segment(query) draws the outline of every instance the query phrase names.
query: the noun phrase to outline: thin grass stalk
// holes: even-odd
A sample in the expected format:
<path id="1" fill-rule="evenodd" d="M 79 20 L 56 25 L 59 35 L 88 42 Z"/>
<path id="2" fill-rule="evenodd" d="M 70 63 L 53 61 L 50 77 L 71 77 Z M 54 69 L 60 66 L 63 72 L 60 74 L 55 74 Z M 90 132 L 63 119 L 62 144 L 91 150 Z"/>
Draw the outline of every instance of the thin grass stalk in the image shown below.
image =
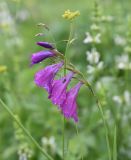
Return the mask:
<path id="1" fill-rule="evenodd" d="M 101 114 L 102 120 L 104 125 L 105 133 L 106 140 L 108 153 L 108 159 L 111 160 L 112 160 L 112 156 L 110 147 L 109 136 L 108 128 L 106 120 L 104 116 L 103 110 L 100 102 L 98 98 L 90 85 L 87 85 L 91 92 L 95 98 L 96 99 L 96 103 L 98 107 Z"/>
<path id="2" fill-rule="evenodd" d="M 113 149 L 113 160 L 117 160 L 117 129 L 115 125 L 114 132 L 114 136 Z"/>
<path id="3" fill-rule="evenodd" d="M 16 117 L 14 114 L 9 108 L 2 100 L 0 97 L 0 102 L 3 107 L 10 115 L 13 119 L 23 131 L 23 132 L 32 142 L 44 156 L 45 157 L 49 160 L 54 160 L 40 145 L 38 143 L 32 136 L 30 133 L 23 125 Z"/>
<path id="4" fill-rule="evenodd" d="M 76 131 L 77 136 L 79 136 L 79 133 L 77 124 L 75 125 Z M 81 160 L 83 160 L 83 154 L 81 152 Z"/>
<path id="5" fill-rule="evenodd" d="M 64 56 L 64 77 L 66 74 L 66 62 L 67 64 L 66 55 L 67 51 L 70 45 L 70 41 L 72 36 L 73 26 L 72 27 L 72 23 L 71 21 L 70 27 L 70 31 L 68 40 L 66 46 Z M 62 146 L 63 150 L 63 152 L 62 150 L 63 154 L 63 160 L 65 160 L 65 123 L 66 125 L 65 117 L 63 117 L 63 138 L 62 136 L 63 140 L 63 148 Z"/>

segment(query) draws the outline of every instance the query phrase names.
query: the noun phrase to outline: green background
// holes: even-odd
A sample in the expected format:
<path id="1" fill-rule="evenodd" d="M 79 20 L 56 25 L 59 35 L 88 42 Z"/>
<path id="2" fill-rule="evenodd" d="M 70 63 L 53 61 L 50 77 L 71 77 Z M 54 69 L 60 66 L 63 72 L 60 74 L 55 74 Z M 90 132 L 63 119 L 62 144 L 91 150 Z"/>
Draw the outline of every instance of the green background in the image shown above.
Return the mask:
<path id="1" fill-rule="evenodd" d="M 100 9 L 101 15 L 106 16 L 111 15 L 114 20 L 108 23 L 101 23 L 102 39 L 102 43 L 97 47 L 105 66 L 101 72 L 94 75 L 87 74 L 87 68 L 88 63 L 86 59 L 86 51 L 91 49 L 92 46 L 87 44 L 83 44 L 85 33 L 90 31 L 91 21 L 93 13 L 94 4 L 94 0 L 69 0 L 65 1 L 59 0 L 21 0 L 16 1 L 10 0 L 0 0 L 0 23 L 4 22 L 5 24 L 0 26 L 0 65 L 7 65 L 7 71 L 3 73 L 0 73 L 0 97 L 7 105 L 19 118 L 23 124 L 30 132 L 37 141 L 41 144 L 42 137 L 49 138 L 53 136 L 55 139 L 55 146 L 53 151 L 51 145 L 44 146 L 49 153 L 57 160 L 62 159 L 62 144 L 63 118 L 56 106 L 52 105 L 45 90 L 37 87 L 34 83 L 34 75 L 36 71 L 50 63 L 49 59 L 30 68 L 30 56 L 33 53 L 43 49 L 35 44 L 38 41 L 45 41 L 52 42 L 52 39 L 47 30 L 37 26 L 38 23 L 43 23 L 47 24 L 55 38 L 59 51 L 64 52 L 66 43 L 62 41 L 68 38 L 70 25 L 68 21 L 63 19 L 62 16 L 65 10 L 69 9 L 72 11 L 79 10 L 81 14 L 76 20 L 74 24 L 74 33 L 77 38 L 68 51 L 67 56 L 70 60 L 78 69 L 84 73 L 86 78 L 90 80 L 90 76 L 94 76 L 93 87 L 101 101 L 105 117 L 108 124 L 109 132 L 108 131 L 111 151 L 113 156 L 113 151 L 115 132 L 115 128 L 117 128 L 116 137 L 117 152 L 116 152 L 118 160 L 131 160 L 131 125 L 131 106 L 125 103 L 123 95 L 125 90 L 131 91 L 130 80 L 130 70 L 118 70 L 115 66 L 115 56 L 124 52 L 124 46 L 117 46 L 114 42 L 114 38 L 117 34 L 126 38 L 130 29 L 128 20 L 130 20 L 130 12 L 131 0 L 99 0 L 98 3 Z M 105 131 L 101 115 L 95 101 L 88 88 L 83 86 L 80 91 L 77 100 L 79 121 L 78 125 L 79 135 L 76 134 L 76 128 L 73 120 L 66 121 L 65 138 L 66 143 L 65 147 L 66 159 L 71 160 L 80 160 L 82 154 L 85 160 L 108 160 L 108 154 L 106 144 Z M 32 152 L 31 160 L 46 160 L 19 128 L 11 118 L 9 114 L 3 109 L 0 103 L 0 160 L 16 160 L 19 158 L 18 153 L 21 147 L 25 146 L 31 150 Z M 122 100 L 122 104 L 120 105 L 114 102 L 111 98 L 115 95 L 119 95 Z M 97 82 L 102 82 L 103 87 L 98 90 L 96 86 Z M 36 34 L 41 32 L 45 35 L 42 37 L 35 37 Z M 112 79 L 109 81 L 103 80 L 104 76 Z M 1 14 L 3 11 L 8 15 L 7 17 Z M 130 40 L 131 36 L 129 34 L 128 39 Z M 71 84 L 74 85 L 76 81 Z"/>

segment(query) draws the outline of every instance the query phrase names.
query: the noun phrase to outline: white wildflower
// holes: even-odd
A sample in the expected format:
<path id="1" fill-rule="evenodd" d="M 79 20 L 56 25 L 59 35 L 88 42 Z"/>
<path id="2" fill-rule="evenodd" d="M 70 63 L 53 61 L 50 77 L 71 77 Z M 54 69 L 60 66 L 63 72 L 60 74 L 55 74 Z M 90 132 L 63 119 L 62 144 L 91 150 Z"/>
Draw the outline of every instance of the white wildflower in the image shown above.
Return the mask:
<path id="1" fill-rule="evenodd" d="M 51 147 L 52 151 L 55 151 L 56 146 L 55 139 L 52 135 L 49 139 L 49 143 Z"/>
<path id="2" fill-rule="evenodd" d="M 103 69 L 104 65 L 103 66 L 104 63 L 102 61 L 100 62 L 94 66 L 90 65 L 87 65 L 87 73 L 92 74 L 96 72 L 97 71 L 99 71 Z"/>
<path id="3" fill-rule="evenodd" d="M 41 139 L 42 143 L 42 145 L 48 145 L 48 138 L 46 137 L 42 137 L 42 141 Z"/>
<path id="4" fill-rule="evenodd" d="M 114 37 L 114 41 L 116 45 L 124 46 L 126 43 L 126 42 L 125 38 L 121 37 L 123 36 L 117 35 Z"/>
<path id="5" fill-rule="evenodd" d="M 131 69 L 131 62 L 129 62 L 129 58 L 127 54 L 124 54 L 120 56 L 117 56 L 115 60 L 116 62 L 116 67 L 119 69 Z"/>
<path id="6" fill-rule="evenodd" d="M 101 17 L 101 21 L 108 22 L 114 21 L 112 20 L 114 19 L 113 16 L 109 16 L 111 15 L 107 16 L 103 16 Z"/>
<path id="7" fill-rule="evenodd" d="M 104 66 L 104 62 L 102 61 L 100 61 L 97 66 L 97 70 L 102 70 Z"/>
<path id="8" fill-rule="evenodd" d="M 112 98 L 114 102 L 115 102 L 120 105 L 122 104 L 122 100 L 120 96 L 116 95 L 114 96 L 112 97 L 114 98 Z"/>
<path id="9" fill-rule="evenodd" d="M 101 39 L 99 38 L 101 38 L 101 34 L 99 32 L 94 38 L 94 40 L 93 38 L 94 43 L 101 43 Z"/>
<path id="10" fill-rule="evenodd" d="M 49 139 L 49 143 L 50 145 L 54 145 L 55 143 L 55 139 L 52 135 Z"/>
<path id="11" fill-rule="evenodd" d="M 83 42 L 86 43 L 92 43 L 93 42 L 93 38 L 89 32 L 86 32 L 86 37 Z"/>
<path id="12" fill-rule="evenodd" d="M 48 148 L 46 147 L 50 147 L 51 151 L 54 152 L 56 148 L 55 138 L 52 136 L 50 138 L 44 137 L 43 136 L 41 140 L 43 147 Z"/>
<path id="13" fill-rule="evenodd" d="M 21 153 L 19 156 L 19 160 L 28 160 L 28 158 L 26 154 L 27 153 Z"/>
<path id="14" fill-rule="evenodd" d="M 101 34 L 99 33 L 94 36 L 94 37 L 88 32 L 86 32 L 86 37 L 83 42 L 88 44 L 89 43 L 101 43 L 101 39 L 100 41 Z"/>
<path id="15" fill-rule="evenodd" d="M 126 104 L 129 105 L 130 105 L 131 101 L 131 93 L 127 90 L 125 90 L 124 93 L 124 99 Z"/>
<path id="16" fill-rule="evenodd" d="M 87 57 L 87 61 L 89 61 L 89 63 L 93 64 L 97 64 L 99 61 L 100 56 L 99 51 L 98 53 L 94 47 L 91 51 L 92 52 L 88 51 L 86 53 Z"/>

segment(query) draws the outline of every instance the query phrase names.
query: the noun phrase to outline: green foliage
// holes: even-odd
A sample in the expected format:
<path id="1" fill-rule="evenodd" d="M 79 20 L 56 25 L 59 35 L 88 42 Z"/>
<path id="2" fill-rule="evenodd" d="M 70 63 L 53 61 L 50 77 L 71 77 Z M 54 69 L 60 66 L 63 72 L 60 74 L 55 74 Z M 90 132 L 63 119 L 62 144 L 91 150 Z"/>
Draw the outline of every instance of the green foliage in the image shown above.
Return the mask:
<path id="1" fill-rule="evenodd" d="M 130 11 L 131 1 L 116 0 L 114 1 L 104 0 L 106 1 L 98 0 L 94 8 L 94 1 L 90 0 L 75 1 L 75 0 L 66 1 L 54 0 L 0 0 L 0 64 L 7 67 L 6 72 L 0 72 L 0 97 L 19 118 L 24 126 L 33 136 L 42 147 L 57 160 L 62 160 L 62 116 L 56 107 L 51 104 L 45 91 L 35 86 L 33 79 L 35 73 L 39 68 L 43 68 L 49 62 L 48 60 L 31 68 L 30 66 L 30 54 L 36 52 L 42 49 L 34 44 L 37 41 L 45 41 L 54 42 L 48 32 L 42 28 L 37 26 L 38 23 L 44 23 L 49 27 L 55 38 L 58 49 L 63 53 L 65 49 L 66 42 L 69 32 L 69 23 L 62 18 L 64 11 L 68 9 L 75 11 L 80 10 L 80 15 L 75 22 L 74 29 L 74 40 L 71 46 L 68 50 L 67 56 L 78 69 L 80 69 L 91 82 L 102 104 L 102 107 L 108 127 L 108 134 L 111 152 L 111 158 L 114 160 L 131 160 L 131 126 L 131 87 L 130 83 L 131 77 L 131 66 L 130 62 L 131 58 L 131 32 Z M 101 115 L 94 99 L 88 89 L 82 87 L 79 93 L 78 99 L 78 109 L 79 121 L 78 126 L 79 134 L 77 135 L 74 122 L 71 120 L 66 122 L 66 148 L 65 146 L 66 159 L 71 160 L 80 160 L 83 155 L 83 160 L 108 160 L 108 153 L 106 143 L 104 126 L 102 120 Z M 25 148 L 31 149 L 31 155 L 30 160 L 44 160 L 43 156 L 38 150 L 28 139 L 10 117 L 0 104 L 0 160 L 15 160 L 19 159 L 21 146 Z M 100 54 L 100 60 L 104 62 L 104 66 L 101 71 L 96 70 L 91 74 L 87 74 L 87 65 L 90 65 L 86 58 L 86 51 L 90 51 L 95 46 L 90 44 L 84 44 L 85 32 L 92 32 L 94 36 L 97 32 L 101 32 L 101 44 L 95 44 L 96 47 Z M 45 36 L 34 36 L 38 33 L 43 33 Z M 94 24 L 95 31 L 90 27 Z M 129 58 L 124 61 L 125 56 Z M 45 141 L 41 141 L 44 136 Z M 125 55 L 120 59 L 121 55 Z"/>

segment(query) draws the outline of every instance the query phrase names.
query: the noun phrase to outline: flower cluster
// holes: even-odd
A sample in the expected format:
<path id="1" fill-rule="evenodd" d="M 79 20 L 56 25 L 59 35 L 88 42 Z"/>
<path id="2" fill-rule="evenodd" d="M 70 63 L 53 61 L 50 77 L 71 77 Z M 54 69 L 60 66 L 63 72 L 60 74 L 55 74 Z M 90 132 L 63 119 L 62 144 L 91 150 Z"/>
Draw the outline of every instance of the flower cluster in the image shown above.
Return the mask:
<path id="1" fill-rule="evenodd" d="M 68 20 L 72 20 L 77 17 L 80 16 L 80 12 L 78 11 L 72 12 L 69 10 L 65 11 L 65 13 L 61 16 L 64 18 Z"/>
<path id="2" fill-rule="evenodd" d="M 34 80 L 36 85 L 43 88 L 47 91 L 49 95 L 48 97 L 52 102 L 53 104 L 57 105 L 59 109 L 62 113 L 67 119 L 73 118 L 76 123 L 78 120 L 77 111 L 77 107 L 76 100 L 78 92 L 82 84 L 82 82 L 80 82 L 75 86 L 68 91 L 67 92 L 67 87 L 75 73 L 76 72 L 71 71 L 66 75 L 59 79 L 55 79 L 55 77 L 58 71 L 62 68 L 64 64 L 64 60 L 61 58 L 62 60 L 57 63 L 53 64 L 48 66 L 43 69 L 39 70 L 35 75 Z M 40 51 L 31 55 L 31 65 L 33 65 L 43 61 L 44 59 L 52 57 L 52 58 L 63 57 L 63 55 L 56 50 L 50 43 L 46 42 L 37 42 L 37 45 L 41 46 L 47 49 L 49 50 L 46 50 Z"/>
<path id="3" fill-rule="evenodd" d="M 93 14 L 94 12 L 92 19 L 93 22 L 91 26 L 90 27 L 91 32 L 90 30 L 90 32 L 86 32 L 86 37 L 83 42 L 84 43 L 88 45 L 90 44 L 92 47 L 86 52 L 87 60 L 89 64 L 87 66 L 87 73 L 93 75 L 94 75 L 95 72 L 97 72 L 103 68 L 103 61 L 100 61 L 101 57 L 99 52 L 97 50 L 97 45 L 100 44 L 101 44 L 101 38 L 100 21 L 101 21 L 100 19 L 101 15 L 100 17 L 100 11 L 97 3 L 95 3 L 94 6 L 94 10 Z M 93 77 L 90 78 L 93 79 Z"/>
<path id="4" fill-rule="evenodd" d="M 88 63 L 87 68 L 87 73 L 90 74 L 90 81 L 93 81 L 97 75 L 97 74 L 101 72 L 104 67 L 104 63 L 101 59 L 101 53 L 99 51 L 99 47 L 97 46 L 101 45 L 102 41 L 102 35 L 103 35 L 105 31 L 105 27 L 102 24 L 102 22 L 110 22 L 112 20 L 111 16 L 105 17 L 106 16 L 102 16 L 101 9 L 100 10 L 99 5 L 95 0 L 94 7 L 92 18 L 92 23 L 90 27 L 90 31 L 88 32 L 86 32 L 86 36 L 84 40 L 83 39 L 83 43 L 87 44 L 88 48 L 87 52 L 86 53 L 86 58 Z"/>
<path id="5" fill-rule="evenodd" d="M 115 44 L 123 47 L 123 50 L 121 54 L 116 56 L 115 55 L 116 68 L 119 70 L 124 70 L 122 71 L 126 70 L 125 71 L 131 70 L 131 63 L 130 59 L 131 49 L 131 28 L 130 30 L 131 26 L 131 22 L 129 19 L 128 22 L 128 26 L 127 30 L 126 35 L 125 37 L 119 35 L 118 34 L 116 38 L 117 38 L 115 42 Z"/>

